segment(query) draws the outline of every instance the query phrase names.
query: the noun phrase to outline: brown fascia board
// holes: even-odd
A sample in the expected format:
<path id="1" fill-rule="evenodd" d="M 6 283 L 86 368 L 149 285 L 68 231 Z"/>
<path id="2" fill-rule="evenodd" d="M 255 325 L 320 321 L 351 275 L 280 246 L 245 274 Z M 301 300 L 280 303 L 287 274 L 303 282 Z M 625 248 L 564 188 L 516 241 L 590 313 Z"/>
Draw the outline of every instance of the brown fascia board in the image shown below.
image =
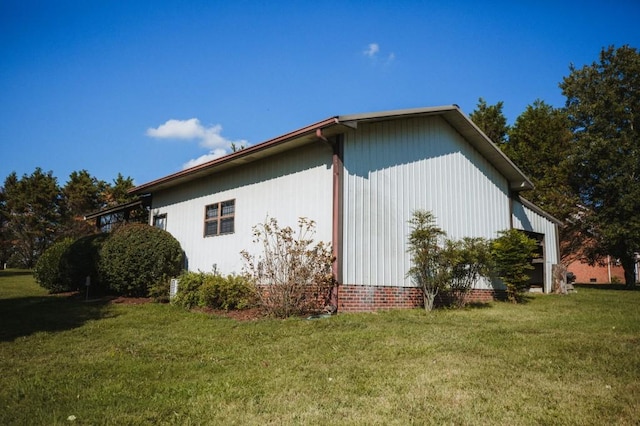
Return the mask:
<path id="1" fill-rule="evenodd" d="M 507 178 L 511 191 L 519 191 L 533 188 L 533 184 L 522 172 L 460 109 L 457 105 L 397 110 L 337 116 L 332 117 L 267 141 L 249 147 L 211 161 L 138 186 L 129 191 L 133 194 L 144 194 L 170 187 L 261 158 L 278 153 L 296 146 L 295 142 L 302 143 L 309 140 L 317 140 L 316 130 L 324 130 L 324 136 L 345 131 L 350 128 L 357 128 L 358 123 L 370 121 L 383 121 L 415 116 L 440 115 L 477 150 Z"/>
<path id="2" fill-rule="evenodd" d="M 290 146 L 284 149 L 278 149 L 281 145 L 298 141 L 302 143 L 309 138 L 317 139 L 316 131 L 338 125 L 337 117 L 332 117 L 310 125 L 267 141 L 245 148 L 213 160 L 193 167 L 132 188 L 129 192 L 133 194 L 143 194 L 167 188 L 217 172 L 267 156 L 272 155 L 292 147 Z"/>

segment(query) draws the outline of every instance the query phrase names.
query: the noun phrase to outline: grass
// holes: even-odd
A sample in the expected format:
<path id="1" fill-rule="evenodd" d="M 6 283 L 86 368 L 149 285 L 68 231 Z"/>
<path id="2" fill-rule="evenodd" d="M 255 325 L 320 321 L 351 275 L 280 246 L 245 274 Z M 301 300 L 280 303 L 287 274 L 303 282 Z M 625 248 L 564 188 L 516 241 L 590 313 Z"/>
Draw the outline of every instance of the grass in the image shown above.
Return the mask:
<path id="1" fill-rule="evenodd" d="M 422 310 L 395 311 L 372 314 L 343 314 L 315 321 L 299 319 L 240 322 L 159 304 L 131 305 L 90 303 L 44 294 L 29 276 L 16 271 L 0 272 L 0 425 L 113 424 L 363 424 L 638 424 L 640 408 L 640 292 L 585 287 L 568 296 L 533 295 L 525 305 L 494 303 L 461 310 L 441 310 L 427 315 Z"/>

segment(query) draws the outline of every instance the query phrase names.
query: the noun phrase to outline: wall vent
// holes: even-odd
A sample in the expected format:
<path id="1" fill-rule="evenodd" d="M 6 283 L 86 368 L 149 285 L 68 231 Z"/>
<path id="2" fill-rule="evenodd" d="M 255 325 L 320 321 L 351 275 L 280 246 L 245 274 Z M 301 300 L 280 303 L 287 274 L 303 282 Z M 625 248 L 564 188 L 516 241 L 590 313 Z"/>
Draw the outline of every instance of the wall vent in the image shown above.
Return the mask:
<path id="1" fill-rule="evenodd" d="M 178 290 L 179 279 L 178 279 L 175 278 L 170 280 L 170 290 L 169 295 L 170 299 L 174 297 L 176 294 Z"/>

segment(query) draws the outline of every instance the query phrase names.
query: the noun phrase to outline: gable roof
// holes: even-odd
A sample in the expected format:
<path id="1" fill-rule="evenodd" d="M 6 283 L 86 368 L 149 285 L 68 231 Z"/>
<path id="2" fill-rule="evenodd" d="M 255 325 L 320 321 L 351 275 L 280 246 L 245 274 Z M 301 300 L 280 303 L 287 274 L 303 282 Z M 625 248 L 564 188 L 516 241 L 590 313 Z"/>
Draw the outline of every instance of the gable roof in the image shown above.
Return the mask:
<path id="1" fill-rule="evenodd" d="M 229 154 L 205 163 L 172 174 L 138 186 L 129 191 L 133 194 L 144 194 L 172 187 L 209 175 L 236 167 L 310 143 L 316 143 L 322 138 L 331 137 L 357 127 L 359 123 L 383 121 L 422 116 L 440 116 L 460 134 L 494 166 L 507 178 L 511 190 L 517 191 L 533 188 L 533 184 L 524 174 L 471 120 L 457 105 L 442 106 L 336 116 L 326 119 L 283 135 Z"/>

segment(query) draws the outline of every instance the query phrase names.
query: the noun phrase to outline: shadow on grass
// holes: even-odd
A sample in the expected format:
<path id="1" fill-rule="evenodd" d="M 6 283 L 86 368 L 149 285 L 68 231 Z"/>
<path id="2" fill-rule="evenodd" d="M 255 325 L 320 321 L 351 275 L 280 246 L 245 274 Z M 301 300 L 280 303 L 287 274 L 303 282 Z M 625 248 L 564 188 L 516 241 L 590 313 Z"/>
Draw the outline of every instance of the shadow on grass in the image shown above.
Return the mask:
<path id="1" fill-rule="evenodd" d="M 466 310 L 467 309 L 483 309 L 492 308 L 492 307 L 491 303 L 485 302 L 470 302 L 465 305 Z"/>
<path id="2" fill-rule="evenodd" d="M 612 284 L 607 284 L 585 283 L 575 283 L 574 286 L 577 289 L 584 288 L 602 290 L 617 290 L 636 291 L 640 291 L 640 285 L 637 284 L 633 287 L 627 287 L 624 283 Z"/>
<path id="3" fill-rule="evenodd" d="M 32 275 L 32 271 L 31 270 L 11 269 L 7 269 L 5 270 L 0 270 L 0 277 L 10 277 L 19 276 Z"/>
<path id="4" fill-rule="evenodd" d="M 74 296 L 42 296 L 40 297 L 29 297 L 5 299 L 0 299 L 0 342 L 13 340 L 39 332 L 53 332 L 73 329 L 81 326 L 87 321 L 106 317 L 106 307 L 107 301 L 102 301 L 86 303 L 79 300 Z"/>

